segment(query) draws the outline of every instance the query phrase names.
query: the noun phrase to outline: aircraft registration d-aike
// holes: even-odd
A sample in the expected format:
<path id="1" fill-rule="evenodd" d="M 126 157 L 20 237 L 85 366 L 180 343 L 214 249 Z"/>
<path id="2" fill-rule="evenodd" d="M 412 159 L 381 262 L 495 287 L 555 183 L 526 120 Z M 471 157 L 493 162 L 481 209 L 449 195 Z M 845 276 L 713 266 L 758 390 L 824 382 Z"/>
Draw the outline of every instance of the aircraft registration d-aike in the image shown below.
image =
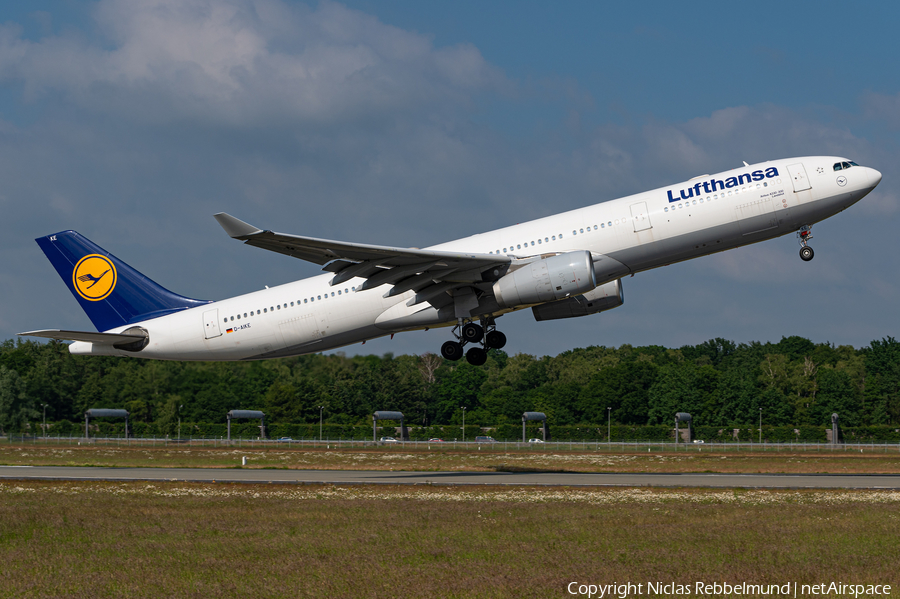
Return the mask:
<path id="1" fill-rule="evenodd" d="M 530 307 L 537 321 L 589 316 L 623 304 L 622 278 L 631 274 L 796 232 L 803 261 L 814 258 L 809 242 L 813 225 L 851 206 L 880 184 L 882 173 L 844 158 L 817 156 L 765 162 L 618 199 L 422 249 L 359 244 L 265 231 L 224 213 L 214 215 L 227 234 L 247 244 L 322 265 L 325 274 L 223 300 L 205 301 L 188 298 L 167 290 L 73 230 L 60 232 L 36 240 L 99 332 L 56 330 L 29 331 L 23 335 L 75 341 L 68 348 L 72 354 L 129 356 L 170 360 L 246 360 L 276 358 L 324 351 L 395 333 L 451 326 L 452 336 L 441 348 L 443 358 L 484 364 L 489 349 L 505 347 L 506 337 L 496 326 L 497 319 L 506 313 Z"/>

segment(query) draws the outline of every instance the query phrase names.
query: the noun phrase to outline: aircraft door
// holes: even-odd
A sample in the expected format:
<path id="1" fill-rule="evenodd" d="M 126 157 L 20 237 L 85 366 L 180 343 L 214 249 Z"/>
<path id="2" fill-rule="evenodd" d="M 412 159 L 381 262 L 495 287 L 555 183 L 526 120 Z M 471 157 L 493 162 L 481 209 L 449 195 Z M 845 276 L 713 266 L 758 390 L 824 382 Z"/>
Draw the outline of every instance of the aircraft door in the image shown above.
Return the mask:
<path id="1" fill-rule="evenodd" d="M 631 212 L 633 218 L 634 230 L 636 232 L 652 228 L 646 202 L 640 202 L 630 206 Z"/>
<path id="2" fill-rule="evenodd" d="M 811 189 L 811 185 L 803 164 L 801 163 L 790 165 L 788 165 L 787 168 L 792 180 L 794 192 L 797 193 Z"/>
<path id="3" fill-rule="evenodd" d="M 311 313 L 300 317 L 296 317 L 280 323 L 279 327 L 285 346 L 288 347 L 305 344 L 316 340 L 321 337 L 315 315 Z"/>
<path id="4" fill-rule="evenodd" d="M 221 332 L 218 321 L 218 310 L 216 309 L 204 311 L 203 316 L 205 338 L 209 339 L 221 336 Z"/>

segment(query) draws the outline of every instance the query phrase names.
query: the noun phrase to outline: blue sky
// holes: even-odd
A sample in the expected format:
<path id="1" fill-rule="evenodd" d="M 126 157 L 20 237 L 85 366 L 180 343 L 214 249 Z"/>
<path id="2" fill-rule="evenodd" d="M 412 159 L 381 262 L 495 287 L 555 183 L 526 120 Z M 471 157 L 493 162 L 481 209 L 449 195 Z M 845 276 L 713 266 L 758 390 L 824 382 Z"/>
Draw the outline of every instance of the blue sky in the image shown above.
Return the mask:
<path id="1" fill-rule="evenodd" d="M 168 288 L 193 297 L 218 299 L 316 274 L 318 267 L 250 248 L 228 239 L 210 215 L 223 210 L 266 229 L 387 245 L 422 246 L 673 183 L 747 162 L 815 154 L 843 155 L 883 171 L 884 181 L 868 198 L 815 228 L 816 260 L 802 264 L 791 236 L 625 279 L 626 305 L 601 315 L 567 321 L 535 323 L 529 311 L 504 317 L 499 325 L 510 337 L 509 351 L 543 355 L 585 345 L 658 344 L 676 347 L 720 336 L 742 342 L 792 335 L 856 346 L 898 332 L 897 249 L 900 88 L 894 27 L 900 12 L 893 4 L 767 3 L 429 2 L 391 0 L 307 3 L 278 0 L 106 0 L 5 3 L 0 8 L 0 290 L 0 339 L 34 328 L 91 329 L 88 322 L 32 239 L 67 228 L 78 230 Z M 401 335 L 344 349 L 349 353 L 420 353 L 437 350 L 449 333 L 441 330 Z"/>

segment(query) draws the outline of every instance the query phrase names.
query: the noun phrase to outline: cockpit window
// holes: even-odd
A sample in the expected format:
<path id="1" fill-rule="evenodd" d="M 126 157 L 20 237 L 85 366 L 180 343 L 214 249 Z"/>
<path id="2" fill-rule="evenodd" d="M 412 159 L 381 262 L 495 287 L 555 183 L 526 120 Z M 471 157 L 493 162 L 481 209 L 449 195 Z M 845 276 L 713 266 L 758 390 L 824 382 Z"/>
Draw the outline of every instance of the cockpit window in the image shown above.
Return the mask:
<path id="1" fill-rule="evenodd" d="M 849 161 L 849 165 L 854 166 L 859 166 L 858 164 L 852 161 Z"/>
<path id="2" fill-rule="evenodd" d="M 834 171 L 839 171 L 843 169 L 844 168 L 842 164 L 843 163 L 838 162 L 840 163 L 835 163 L 833 166 Z"/>
<path id="3" fill-rule="evenodd" d="M 834 171 L 837 171 L 851 168 L 851 166 L 859 166 L 858 164 L 852 161 L 844 161 L 846 162 L 835 163 L 833 166 Z"/>

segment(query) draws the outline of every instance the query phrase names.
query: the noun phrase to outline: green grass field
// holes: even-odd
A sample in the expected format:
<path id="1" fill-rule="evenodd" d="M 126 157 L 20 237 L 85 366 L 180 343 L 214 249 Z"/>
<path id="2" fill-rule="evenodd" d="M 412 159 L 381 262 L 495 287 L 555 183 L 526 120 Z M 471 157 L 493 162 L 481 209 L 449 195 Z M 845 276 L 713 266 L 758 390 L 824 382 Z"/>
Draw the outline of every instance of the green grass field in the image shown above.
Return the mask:
<path id="1" fill-rule="evenodd" d="M 591 584 L 673 582 L 694 586 L 697 581 L 761 584 L 840 582 L 895 585 L 900 584 L 900 492 L 715 491 L 614 489 L 468 489 L 413 487 L 363 487 L 154 484 L 4 482 L 0 484 L 0 597 L 428 597 L 505 598 L 570 597 L 568 583 Z"/>
<path id="2" fill-rule="evenodd" d="M 425 446 L 411 447 L 401 445 L 369 448 L 349 447 L 298 448 L 271 444 L 267 447 L 151 446 L 104 444 L 65 445 L 36 443 L 20 444 L 0 443 L 0 465 L 99 466 L 132 467 L 195 467 L 214 468 L 237 467 L 246 456 L 249 468 L 271 468 L 363 470 L 474 471 L 509 471 L 522 470 L 584 472 L 617 472 L 812 473 L 847 473 L 900 474 L 900 452 L 848 451 L 742 452 L 693 447 L 688 451 L 663 450 L 622 453 L 603 451 L 556 451 L 548 449 L 507 449 L 471 446 L 467 451 L 446 446 L 429 449 Z"/>
<path id="3" fill-rule="evenodd" d="M 684 584 L 695 595 L 696 583 L 801 584 L 829 583 L 888 584 L 900 589 L 900 492 L 498 488 L 444 487 L 351 487 L 160 483 L 4 482 L 0 482 L 0 597 L 417 597 L 486 598 L 585 597 L 567 592 L 568 585 L 643 584 L 643 593 L 630 596 L 676 596 L 648 593 L 647 582 Z M 408 447 L 323 449 L 225 447 L 7 444 L 0 444 L 0 464 L 49 465 L 236 467 L 244 455 L 254 468 L 288 468 L 479 471 L 504 469 L 598 472 L 788 472 L 899 473 L 900 456 L 882 453 L 817 453 L 661 452 L 639 453 L 418 449 Z"/>

